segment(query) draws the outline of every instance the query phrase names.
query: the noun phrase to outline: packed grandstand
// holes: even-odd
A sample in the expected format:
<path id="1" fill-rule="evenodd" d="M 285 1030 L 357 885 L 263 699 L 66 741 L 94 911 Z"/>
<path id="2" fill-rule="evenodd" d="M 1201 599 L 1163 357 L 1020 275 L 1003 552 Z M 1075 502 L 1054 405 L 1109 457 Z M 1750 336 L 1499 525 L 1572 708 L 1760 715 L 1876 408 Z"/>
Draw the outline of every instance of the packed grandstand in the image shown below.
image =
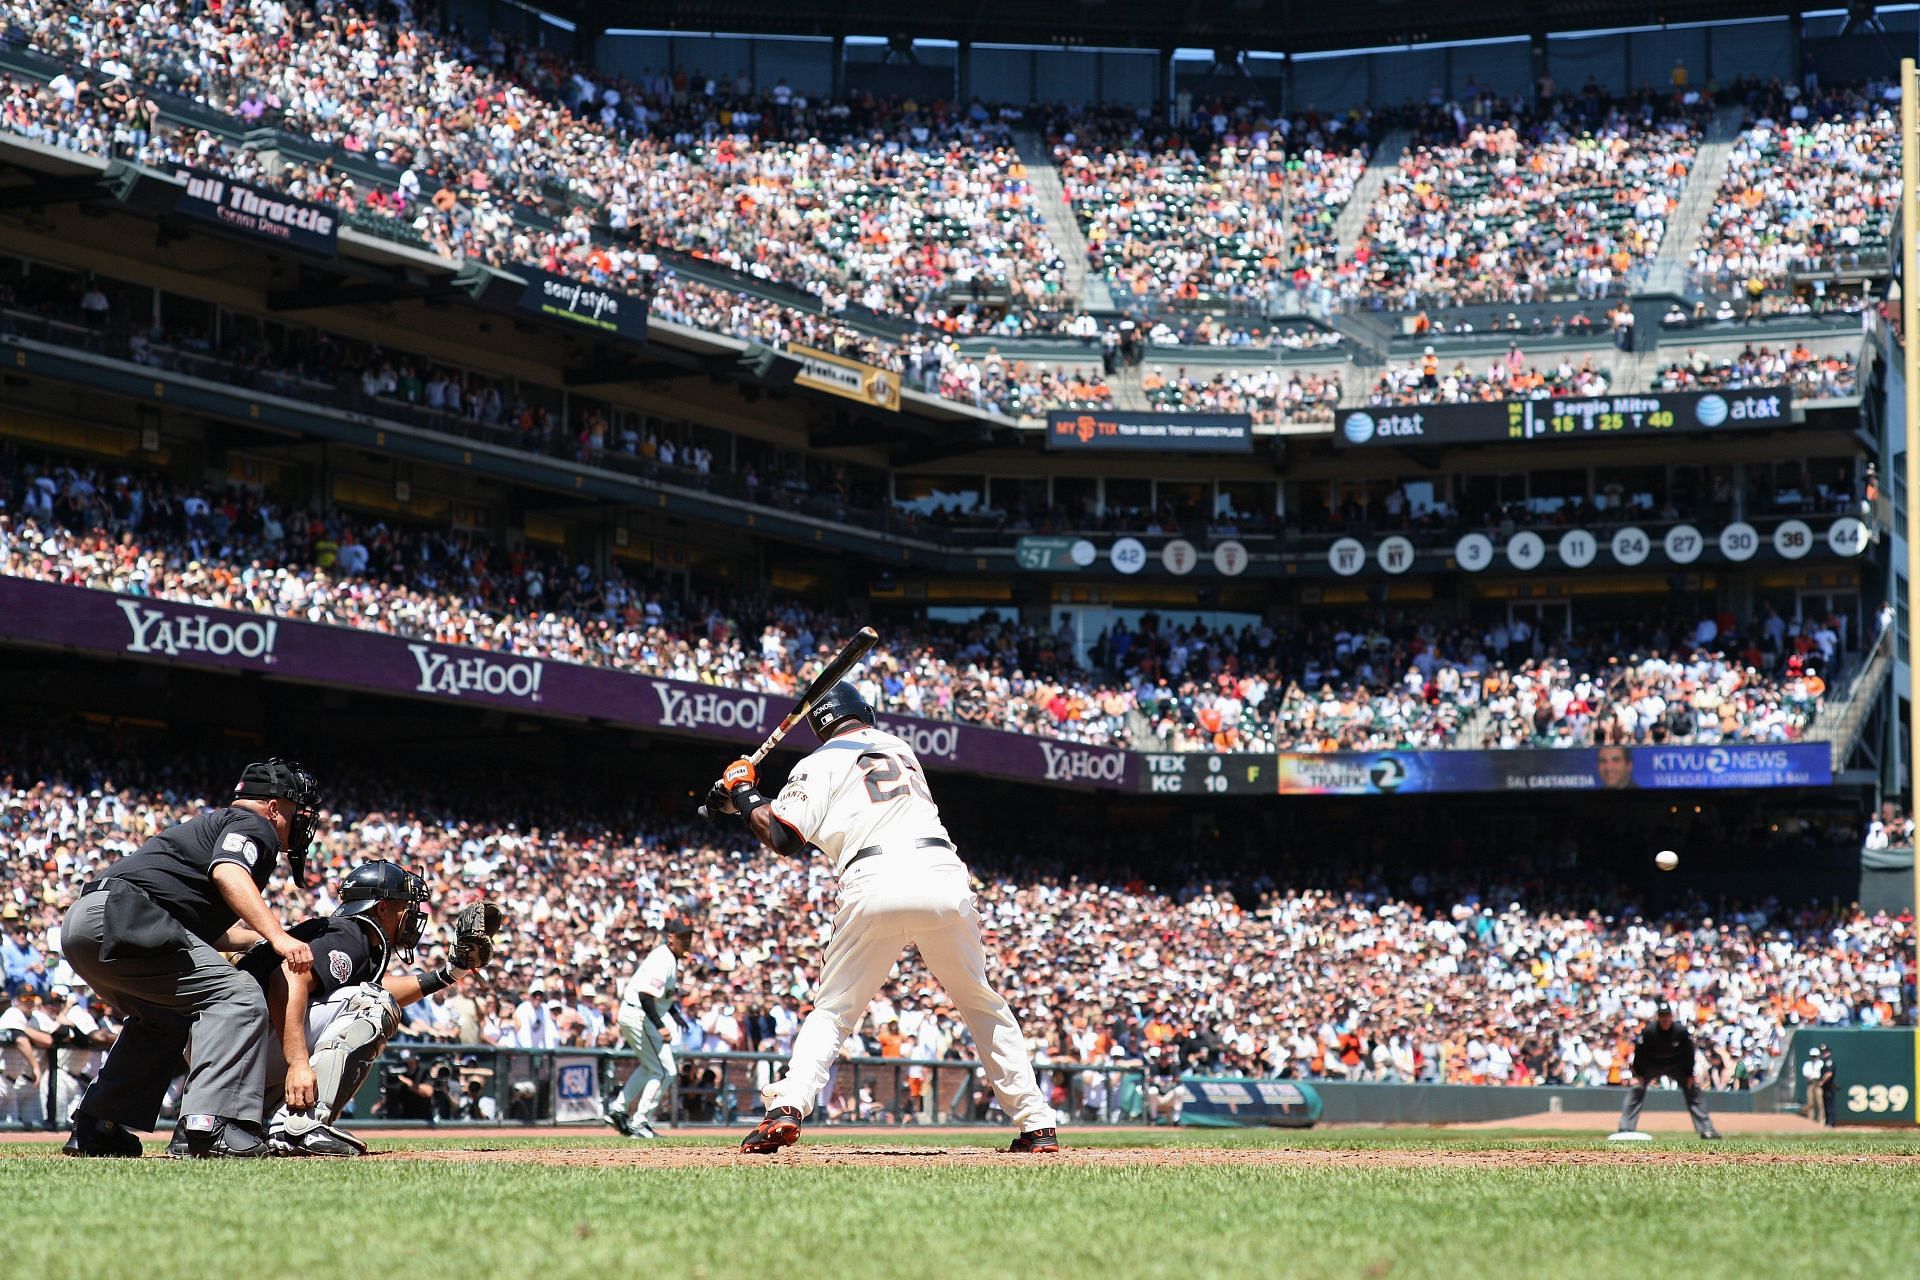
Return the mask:
<path id="1" fill-rule="evenodd" d="M 1158 345 L 1304 346 L 1309 340 L 1262 319 L 1281 296 L 1326 311 L 1605 299 L 1625 294 L 1657 255 L 1702 137 L 1717 112 L 1737 119 L 1739 138 L 1690 262 L 1694 285 L 1756 311 L 1774 306 L 1792 271 L 1883 266 L 1891 239 L 1899 148 L 1890 88 L 1745 82 L 1610 98 L 1595 85 L 1521 97 L 1470 84 L 1458 95 L 1346 115 L 1282 114 L 1256 100 L 1184 100 L 1185 116 L 1163 124 L 1133 110 L 878 98 L 820 101 L 778 83 L 662 72 L 633 83 L 525 44 L 428 26 L 407 7 L 94 3 L 5 6 L 0 41 L 48 58 L 46 80 L 7 76 L 0 128 L 56 147 L 229 173 L 339 208 L 348 225 L 418 245 L 446 258 L 533 267 L 647 295 L 654 317 L 777 346 L 795 342 L 852 353 L 943 397 L 1009 416 L 1113 403 L 1110 354 L 1123 328 L 1066 287 L 1079 274 L 1099 280 Z M 1156 406 L 1319 413 L 1325 393 L 1246 375 L 1243 386 L 1163 386 Z M 1564 368 L 1447 375 L 1446 396 L 1569 395 L 1606 388 L 1606 369 Z M 1087 247 L 1086 273 L 1069 272 L 1036 207 L 1030 165 L 1055 164 Z M 185 109 L 218 112 L 236 131 L 270 126 L 322 149 L 326 162 L 268 167 L 256 151 L 190 121 Z M 978 357 L 957 338 L 1075 335 L 1086 357 L 1072 368 Z M 1406 144 L 1345 250 L 1333 231 L 1380 134 L 1393 128 Z M 742 287 L 725 287 L 676 267 L 693 261 L 734 272 Z M 756 293 L 746 282 L 787 287 L 790 301 Z M 1389 377 L 1373 395 L 1402 394 Z"/>
<path id="2" fill-rule="evenodd" d="M 0 0 L 0 136 L 89 157 L 222 173 L 337 210 L 348 229 L 452 263 L 535 269 L 640 296 L 662 328 L 841 353 L 1008 430 L 962 500 L 863 438 L 621 398 L 556 358 L 545 382 L 433 345 L 404 321 L 162 294 L 150 275 L 0 256 L 0 334 L 139 372 L 276 395 L 414 434 L 376 446 L 431 475 L 446 439 L 503 445 L 527 482 L 471 521 L 413 518 L 385 470 L 378 502 L 352 500 L 319 459 L 353 437 L 284 429 L 277 482 L 226 464 L 260 442 L 210 408 L 133 419 L 112 393 L 69 399 L 36 367 L 33 407 L 0 424 L 0 575 L 737 690 L 794 695 L 860 625 L 882 637 L 855 680 L 881 712 L 1222 764 L 1258 754 L 1785 746 L 1844 764 L 1889 680 L 1891 607 L 1823 527 L 1810 558 L 1619 566 L 1585 592 L 1561 536 L 1681 528 L 1885 519 L 1854 401 L 1870 393 L 1899 193 L 1898 95 L 1885 82 L 1729 78 L 1703 87 L 1464 86 L 1363 109 L 1280 108 L 1247 89 L 1178 93 L 1167 109 L 809 90 L 679 67 L 624 76 L 399 3 Z M 1744 1089 L 1775 1074 L 1795 1027 L 1893 1026 L 1913 1008 L 1913 911 L 1647 885 L 1585 831 L 1530 847 L 1448 796 L 1416 820 L 1489 830 L 1392 849 L 1404 810 L 1306 846 L 1227 823 L 1166 843 L 1194 813 L 1151 809 L 1092 833 L 968 807 L 950 824 L 976 877 L 990 956 L 1043 1072 L 1059 1074 L 1063 1109 L 1115 1120 L 1123 1073 L 1492 1084 L 1622 1084 L 1635 1030 L 1663 997 L 1699 1035 L 1706 1084 Z M 680 1050 L 787 1052 L 818 978 L 835 908 L 827 867 L 758 850 L 655 794 L 593 793 L 575 778 L 394 776 L 332 760 L 312 886 L 273 889 L 287 919 L 327 910 L 350 863 L 391 857 L 428 877 L 438 926 L 481 895 L 501 899 L 512 922 L 499 970 L 406 1010 L 403 1043 L 616 1048 L 619 988 L 670 916 L 696 923 Z M 945 595 L 795 568 L 782 589 L 770 566 L 816 548 L 727 527 L 741 573 L 615 556 L 606 541 L 526 536 L 523 507 L 567 511 L 545 467 L 633 482 L 631 506 L 671 488 L 835 526 L 955 547 L 1075 538 L 1253 542 L 1267 578 L 1096 578 L 1088 592 L 986 565 Z M 143 728 L 58 725 L 0 734 L 0 957 L 9 996 L 75 993 L 55 935 L 76 888 L 155 832 L 216 802 L 234 761 L 202 740 L 162 752 Z M 1343 412 L 1626 394 L 1790 389 L 1799 433 L 1641 438 L 1645 460 L 1596 452 L 1565 461 L 1333 454 Z M 1144 470 L 1046 457 L 1012 420 L 1113 408 L 1249 416 L 1263 448 L 1298 428 L 1316 450 Z M 1470 585 L 1450 559 L 1437 589 L 1380 572 L 1337 583 L 1324 566 L 1335 540 L 1393 538 L 1442 558 L 1472 534 L 1512 544 L 1551 537 L 1569 573 Z M 967 1062 L 968 1034 L 914 956 L 873 1003 L 848 1052 Z M 1787 836 L 1760 817 L 1716 838 L 1817 861 L 1861 839 L 1847 800 Z M 1910 844 L 1913 825 L 1889 808 L 1865 831 L 1869 851 Z M 834 1118 L 887 1118 L 887 1100 L 839 1096 Z M 127 438 L 104 446 L 65 433 L 90 413 Z M 1068 797 L 1020 781 L 1004 792 L 1045 813 Z M 1089 631 L 1066 612 L 1092 599 L 1111 615 Z"/>
<path id="3" fill-rule="evenodd" d="M 1696 1030 L 1713 1086 L 1747 1088 L 1771 1073 L 1791 1028 L 1893 1024 L 1912 974 L 1910 919 L 1777 903 L 1651 910 L 1630 888 L 1558 872 L 1525 858 L 1389 871 L 1308 853 L 1293 862 L 1300 884 L 1223 856 L 1221 874 L 1169 883 L 1066 870 L 1059 840 L 1025 848 L 960 836 L 976 875 L 989 948 L 1042 1067 L 1072 1064 L 1299 1078 L 1499 1084 L 1620 1084 L 1635 1028 L 1662 994 Z M 426 875 L 440 923 L 483 892 L 503 900 L 513 923 L 504 970 L 483 984 L 433 997 L 405 1011 L 409 1040 L 514 1047 L 613 1044 L 613 1008 L 636 951 L 671 914 L 698 922 L 692 973 L 683 978 L 683 1057 L 720 1049 L 786 1052 L 818 971 L 833 911 L 829 871 L 818 862 L 741 851 L 743 838 L 605 797 L 508 788 L 462 797 L 352 774 L 328 781 L 328 812 L 314 857 L 327 884 L 301 892 L 282 882 L 276 904 L 292 918 L 331 907 L 331 878 L 359 859 L 394 858 Z M 216 801 L 198 782 L 217 762 L 177 753 L 164 774 L 143 763 L 140 741 L 49 744 L 24 734 L 0 744 L 0 867 L 5 867 L 14 992 L 77 986 L 45 938 L 78 883 L 158 830 Z M 968 1056 L 964 1029 L 922 968 L 903 961 L 848 1052 L 932 1060 Z M 1110 867 L 1153 856 L 1146 840 L 1093 855 Z"/>
<path id="4" fill-rule="evenodd" d="M 1484 718 L 1499 745 L 1785 742 L 1800 739 L 1819 712 L 1825 672 L 1878 636 L 1850 635 L 1839 617 L 1788 618 L 1766 605 L 1755 618 L 1644 616 L 1557 637 L 1503 623 L 1483 629 L 1379 612 L 1279 628 L 1271 624 L 1216 630 L 1156 616 L 1102 633 L 1083 660 L 1063 631 L 992 615 L 962 626 L 907 619 L 890 626 L 863 682 L 876 707 L 1081 742 L 1179 750 L 1347 750 L 1451 746 L 1465 719 Z M 0 571 L 12 576 L 255 612 L 729 687 L 796 693 L 860 623 L 798 602 L 717 596 L 680 601 L 642 581 L 464 535 L 361 522 L 338 510 L 282 511 L 249 487 L 184 491 L 157 476 L 108 473 L 27 456 L 0 443 Z"/>

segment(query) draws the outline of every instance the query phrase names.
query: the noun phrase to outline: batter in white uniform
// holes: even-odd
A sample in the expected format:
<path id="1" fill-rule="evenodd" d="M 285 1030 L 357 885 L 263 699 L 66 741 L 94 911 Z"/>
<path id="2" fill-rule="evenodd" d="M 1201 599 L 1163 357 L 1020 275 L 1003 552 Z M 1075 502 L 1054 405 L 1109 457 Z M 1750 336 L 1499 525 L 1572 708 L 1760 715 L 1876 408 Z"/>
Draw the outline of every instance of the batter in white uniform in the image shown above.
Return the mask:
<path id="1" fill-rule="evenodd" d="M 767 1116 L 742 1144 L 743 1152 L 766 1153 L 794 1143 L 842 1045 L 908 944 L 913 944 L 968 1025 L 1000 1105 L 1022 1130 L 1010 1149 L 1017 1152 L 1058 1151 L 1053 1111 L 1039 1090 L 1021 1031 L 1007 1003 L 988 983 L 979 922 L 968 873 L 941 821 L 916 754 L 904 740 L 875 728 L 875 713 L 849 684 L 840 684 L 809 711 L 808 720 L 822 745 L 793 770 L 776 800 L 758 792 L 755 767 L 743 759 L 730 765 L 707 799 L 711 811 L 739 813 L 762 843 L 785 856 L 813 847 L 830 860 L 840 880 L 837 913 L 813 1009 L 795 1038 L 786 1076 L 763 1090 Z"/>
<path id="2" fill-rule="evenodd" d="M 670 1045 L 676 1033 L 669 1010 L 677 991 L 678 962 L 690 949 L 694 930 L 686 921 L 674 920 L 665 925 L 662 942 L 651 951 L 624 988 L 617 1021 L 623 1041 L 638 1054 L 638 1063 L 615 1101 L 608 1108 L 607 1121 L 625 1136 L 647 1139 L 658 1137 L 652 1122 L 677 1068 Z"/>

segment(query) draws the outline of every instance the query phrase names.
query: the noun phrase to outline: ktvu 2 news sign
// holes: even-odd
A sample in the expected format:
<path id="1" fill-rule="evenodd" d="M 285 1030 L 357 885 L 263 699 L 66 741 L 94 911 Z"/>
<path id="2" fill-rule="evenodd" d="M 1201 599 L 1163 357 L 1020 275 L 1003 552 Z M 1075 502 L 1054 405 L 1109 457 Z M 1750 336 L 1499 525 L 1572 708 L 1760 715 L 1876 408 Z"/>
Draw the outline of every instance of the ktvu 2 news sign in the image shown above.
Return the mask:
<path id="1" fill-rule="evenodd" d="M 1830 749 L 1823 743 L 1637 747 L 1615 746 L 1542 750 L 1341 752 L 1331 753 L 1281 753 L 1278 763 L 1278 789 L 1281 794 L 1379 795 L 1459 792 L 1569 791 L 1766 788 L 1829 785 L 1832 781 Z"/>
<path id="2" fill-rule="evenodd" d="M 1782 387 L 1742 391 L 1676 392 L 1475 403 L 1368 407 L 1341 411 L 1335 442 L 1353 448 L 1423 444 L 1559 441 L 1709 433 L 1787 427 L 1792 421 L 1790 391 Z"/>

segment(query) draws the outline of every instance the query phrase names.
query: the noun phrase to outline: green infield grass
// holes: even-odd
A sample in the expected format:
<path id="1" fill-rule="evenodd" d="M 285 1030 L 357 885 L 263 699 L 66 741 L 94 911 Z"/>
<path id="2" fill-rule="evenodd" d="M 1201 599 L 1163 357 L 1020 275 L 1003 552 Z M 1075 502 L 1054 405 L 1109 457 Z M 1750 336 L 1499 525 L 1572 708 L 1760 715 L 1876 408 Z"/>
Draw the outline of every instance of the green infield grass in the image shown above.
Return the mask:
<path id="1" fill-rule="evenodd" d="M 1340 1130 L 1324 1132 L 1068 1133 L 1068 1159 L 987 1155 L 1006 1137 L 810 1132 L 802 1146 L 775 1158 L 732 1157 L 733 1137 L 669 1139 L 654 1145 L 576 1133 L 537 1138 L 372 1139 L 377 1156 L 355 1161 L 67 1161 L 50 1144 L 0 1144 L 0 1203 L 8 1208 L 7 1269 L 12 1276 L 219 1280 L 229 1277 L 594 1277 L 1062 1277 L 1632 1277 L 1911 1276 L 1920 1210 L 1920 1143 L 1907 1136 L 1732 1139 L 1711 1146 L 1673 1135 L 1627 1150 L 1569 1134 Z"/>

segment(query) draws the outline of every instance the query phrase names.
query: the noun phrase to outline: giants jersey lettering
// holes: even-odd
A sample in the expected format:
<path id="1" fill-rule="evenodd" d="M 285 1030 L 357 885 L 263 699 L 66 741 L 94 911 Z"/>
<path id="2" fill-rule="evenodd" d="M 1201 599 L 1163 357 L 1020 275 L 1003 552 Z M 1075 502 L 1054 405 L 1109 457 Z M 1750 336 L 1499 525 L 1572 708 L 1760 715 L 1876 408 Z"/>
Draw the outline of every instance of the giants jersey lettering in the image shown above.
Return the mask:
<path id="1" fill-rule="evenodd" d="M 950 839 L 932 799 L 923 770 L 912 748 L 904 740 L 878 729 L 865 727 L 839 735 L 817 749 L 795 768 L 772 805 L 773 815 L 823 852 L 839 873 L 854 854 L 869 846 L 911 850 L 920 839 Z"/>

